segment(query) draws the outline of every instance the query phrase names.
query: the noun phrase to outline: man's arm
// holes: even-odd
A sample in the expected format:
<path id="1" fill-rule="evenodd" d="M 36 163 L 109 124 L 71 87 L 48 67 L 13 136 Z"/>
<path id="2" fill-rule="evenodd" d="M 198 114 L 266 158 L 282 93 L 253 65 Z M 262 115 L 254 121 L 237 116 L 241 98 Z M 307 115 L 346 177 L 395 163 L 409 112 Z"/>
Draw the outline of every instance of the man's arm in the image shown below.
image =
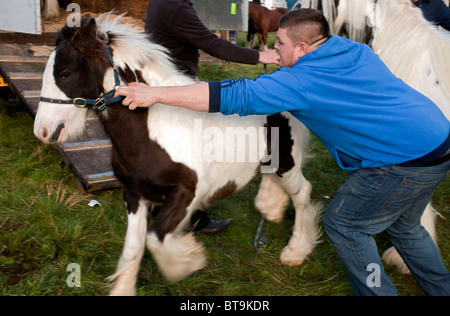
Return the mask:
<path id="1" fill-rule="evenodd" d="M 132 110 L 138 107 L 148 107 L 157 103 L 180 107 L 201 112 L 219 112 L 225 115 L 238 114 L 242 116 L 272 114 L 287 111 L 294 111 L 307 110 L 310 106 L 309 101 L 300 81 L 288 71 L 282 69 L 269 75 L 263 75 L 254 80 L 245 78 L 197 84 L 185 86 L 163 87 L 151 87 L 142 83 L 132 83 L 128 86 L 121 86 L 115 94 L 125 96 L 123 104 Z"/>
<path id="2" fill-rule="evenodd" d="M 123 96 L 127 97 L 122 101 L 123 105 L 128 106 L 131 111 L 139 107 L 149 107 L 157 103 L 180 107 L 201 112 L 209 112 L 209 87 L 208 83 L 204 83 L 185 86 L 163 87 L 151 87 L 142 83 L 131 83 L 127 86 L 120 86 L 116 92 L 116 96 Z"/>
<path id="3" fill-rule="evenodd" d="M 208 29 L 199 18 L 195 11 L 192 7 L 186 5 L 178 8 L 176 15 L 177 18 L 173 20 L 173 32 L 186 43 L 198 48 L 215 57 L 223 60 L 247 64 L 256 64 L 259 62 L 269 64 L 274 64 L 279 65 L 280 58 L 275 50 L 266 50 L 262 52 L 252 49 L 241 47 L 219 38 Z"/>

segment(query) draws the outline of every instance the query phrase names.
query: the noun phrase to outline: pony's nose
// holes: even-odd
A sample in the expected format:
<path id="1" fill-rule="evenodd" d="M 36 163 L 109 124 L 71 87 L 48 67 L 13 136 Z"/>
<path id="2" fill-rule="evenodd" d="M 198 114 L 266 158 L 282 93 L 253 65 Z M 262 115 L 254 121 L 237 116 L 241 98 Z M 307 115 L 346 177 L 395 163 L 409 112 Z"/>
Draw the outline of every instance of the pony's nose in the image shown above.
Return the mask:
<path id="1" fill-rule="evenodd" d="M 43 142 L 47 144 L 49 144 L 50 140 L 50 132 L 48 128 L 46 127 L 40 127 L 37 135 L 39 139 Z"/>
<path id="2" fill-rule="evenodd" d="M 53 143 L 57 143 L 61 142 L 63 134 L 64 128 L 65 130 L 65 126 L 64 122 L 59 122 L 57 126 L 53 133 L 52 134 L 50 138 L 50 142 Z"/>
<path id="3" fill-rule="evenodd" d="M 41 126 L 38 131 L 38 138 L 43 142 L 47 144 L 57 143 L 62 141 L 65 126 L 64 122 L 60 122 L 54 130 L 55 131 L 51 132 L 50 128 L 46 126 Z"/>

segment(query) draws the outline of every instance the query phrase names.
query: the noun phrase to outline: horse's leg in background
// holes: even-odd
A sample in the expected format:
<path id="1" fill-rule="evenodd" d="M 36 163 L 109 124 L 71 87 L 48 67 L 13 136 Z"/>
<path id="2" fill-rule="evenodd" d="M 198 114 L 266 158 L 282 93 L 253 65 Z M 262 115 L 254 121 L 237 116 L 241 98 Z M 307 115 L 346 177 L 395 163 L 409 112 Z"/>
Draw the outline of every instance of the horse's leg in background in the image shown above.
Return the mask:
<path id="1" fill-rule="evenodd" d="M 264 46 L 263 41 L 263 35 L 261 33 L 257 32 L 256 34 L 257 34 L 259 42 L 259 50 L 261 51 L 265 50 L 262 48 L 264 47 L 263 44 Z"/>
<path id="2" fill-rule="evenodd" d="M 436 244 L 437 246 L 437 237 L 435 223 L 437 214 L 430 202 L 427 206 L 421 218 L 421 223 L 430 235 Z M 388 249 L 383 253 L 382 259 L 386 264 L 395 266 L 404 274 L 411 274 L 409 269 L 395 248 L 392 247 Z"/>
<path id="3" fill-rule="evenodd" d="M 58 17 L 60 8 L 57 0 L 45 0 L 44 13 L 44 18 L 47 20 Z"/>
<path id="4" fill-rule="evenodd" d="M 115 274 L 108 278 L 111 282 L 116 280 L 110 294 L 112 296 L 130 296 L 135 295 L 135 286 L 140 265 L 145 248 L 145 243 L 147 228 L 148 203 L 124 189 L 124 196 L 127 203 L 128 215 L 128 226 L 123 251 Z"/>
<path id="5" fill-rule="evenodd" d="M 268 49 L 268 31 L 264 30 L 262 34 L 262 41 L 260 41 L 260 51 L 263 51 Z"/>
<path id="6" fill-rule="evenodd" d="M 204 252 L 204 247 L 196 241 L 193 233 L 185 233 L 183 224 L 190 224 L 191 213 L 199 208 L 191 204 L 195 193 L 190 189 L 181 184 L 174 188 L 166 197 L 164 202 L 147 234 L 147 245 L 159 267 L 162 274 L 170 281 L 179 281 L 185 278 L 194 272 L 201 269 L 205 266 L 206 260 Z"/>
<path id="7" fill-rule="evenodd" d="M 253 48 L 254 46 L 254 36 L 256 32 L 253 26 L 253 21 L 254 20 L 250 19 L 248 21 L 248 26 L 247 39 L 246 48 Z"/>

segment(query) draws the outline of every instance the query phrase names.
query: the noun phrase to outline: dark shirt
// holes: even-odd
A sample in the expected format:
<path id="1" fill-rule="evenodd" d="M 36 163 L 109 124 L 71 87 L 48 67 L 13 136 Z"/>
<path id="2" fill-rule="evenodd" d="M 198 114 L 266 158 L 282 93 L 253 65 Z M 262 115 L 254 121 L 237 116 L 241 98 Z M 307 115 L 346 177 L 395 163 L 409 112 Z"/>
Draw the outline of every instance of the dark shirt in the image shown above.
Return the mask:
<path id="1" fill-rule="evenodd" d="M 259 53 L 258 51 L 237 46 L 225 40 L 219 38 L 215 35 L 202 23 L 194 9 L 191 2 L 187 0 L 151 0 L 148 7 L 145 30 L 149 33 L 152 41 L 161 45 L 169 49 L 172 58 L 178 69 L 193 77 L 197 76 L 199 56 L 199 49 L 217 58 L 229 61 L 250 64 L 257 64 L 259 59 Z"/>

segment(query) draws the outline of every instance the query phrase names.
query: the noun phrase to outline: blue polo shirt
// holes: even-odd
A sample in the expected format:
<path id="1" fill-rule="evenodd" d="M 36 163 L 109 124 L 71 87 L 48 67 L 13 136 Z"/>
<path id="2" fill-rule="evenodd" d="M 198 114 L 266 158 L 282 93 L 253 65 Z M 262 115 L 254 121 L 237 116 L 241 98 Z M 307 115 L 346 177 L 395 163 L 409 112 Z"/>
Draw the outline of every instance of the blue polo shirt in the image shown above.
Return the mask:
<path id="1" fill-rule="evenodd" d="M 248 79 L 228 80 L 210 83 L 210 111 L 229 114 L 249 115 L 272 114 L 287 111 L 291 113 L 311 130 L 326 147 L 342 169 L 350 171 L 367 168 L 399 164 L 425 156 L 447 143 L 441 150 L 444 154 L 448 149 L 450 123 L 440 109 L 432 101 L 397 78 L 368 46 L 337 36 L 333 36 L 313 52 L 299 59 L 292 68 L 282 68 L 272 74 L 261 76 L 254 80 Z"/>

